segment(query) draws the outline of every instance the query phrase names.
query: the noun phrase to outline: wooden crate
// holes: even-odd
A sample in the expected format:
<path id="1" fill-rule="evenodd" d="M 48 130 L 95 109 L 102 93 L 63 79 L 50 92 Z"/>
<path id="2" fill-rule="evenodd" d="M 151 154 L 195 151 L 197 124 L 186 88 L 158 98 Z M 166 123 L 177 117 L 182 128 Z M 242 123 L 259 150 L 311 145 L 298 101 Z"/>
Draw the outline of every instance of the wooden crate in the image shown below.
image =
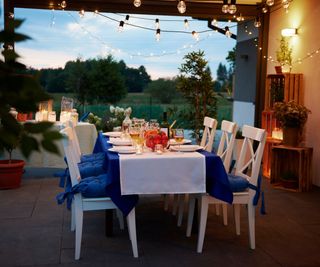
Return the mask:
<path id="1" fill-rule="evenodd" d="M 269 110 L 273 108 L 274 103 L 272 98 L 271 95 L 271 85 L 272 83 L 283 84 L 284 88 L 284 99 L 282 99 L 286 102 L 293 100 L 300 104 L 303 104 L 304 100 L 303 76 L 303 74 L 296 74 L 286 73 L 284 74 L 274 74 L 268 75 L 266 80 L 265 97 L 265 110 Z"/>
<path id="2" fill-rule="evenodd" d="M 297 179 L 296 187 L 290 189 L 299 192 L 309 191 L 311 183 L 312 165 L 312 159 L 313 149 L 309 147 L 292 147 L 280 145 L 278 146 L 273 146 L 272 150 L 271 169 L 270 182 L 276 185 L 284 185 L 281 181 L 281 177 L 290 174 Z"/>
<path id="3" fill-rule="evenodd" d="M 281 140 L 270 138 L 272 137 L 268 137 L 265 145 L 262 162 L 263 162 L 262 166 L 263 176 L 267 178 L 270 178 L 271 167 L 272 155 L 272 148 L 277 145 L 281 144 Z"/>
<path id="4" fill-rule="evenodd" d="M 274 116 L 274 111 L 272 110 L 265 110 L 262 112 L 262 116 L 261 127 L 266 130 L 267 133 L 267 137 L 271 137 L 272 136 L 272 132 L 274 129 L 275 128 L 279 128 L 280 126 L 280 124 L 279 124 Z"/>

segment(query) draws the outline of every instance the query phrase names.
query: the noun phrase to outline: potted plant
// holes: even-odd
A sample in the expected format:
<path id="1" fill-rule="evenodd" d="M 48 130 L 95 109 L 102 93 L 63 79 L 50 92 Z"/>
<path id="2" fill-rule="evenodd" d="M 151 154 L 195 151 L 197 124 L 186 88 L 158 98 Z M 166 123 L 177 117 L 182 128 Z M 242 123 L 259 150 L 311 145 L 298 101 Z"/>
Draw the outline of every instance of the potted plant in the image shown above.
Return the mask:
<path id="1" fill-rule="evenodd" d="M 287 71 L 284 72 L 289 72 L 291 71 L 292 59 L 292 48 L 290 47 L 288 39 L 285 37 L 281 37 L 280 42 L 280 44 L 278 49 L 276 52 L 276 56 L 277 62 L 281 65 L 275 67 L 276 69 L 277 74 L 282 73 L 282 72 L 286 66 Z M 279 69 L 280 66 L 280 71 Z"/>
<path id="2" fill-rule="evenodd" d="M 312 112 L 303 105 L 299 104 L 294 101 L 290 101 L 288 102 L 279 102 L 275 103 L 274 108 L 274 115 L 281 125 L 283 130 L 283 144 L 291 146 L 296 146 L 299 144 L 301 133 L 306 122 L 308 117 L 308 114 Z"/>
<path id="3" fill-rule="evenodd" d="M 12 19 L 9 23 L 9 30 L 2 30 L 0 33 L 0 45 L 5 48 L 2 53 L 4 61 L 0 57 L 0 153 L 3 157 L 5 149 L 9 155 L 9 160 L 0 160 L 0 189 L 6 189 L 19 187 L 23 170 L 24 162 L 20 160 L 13 160 L 11 156 L 13 149 L 18 148 L 27 159 L 33 151 L 37 150 L 41 147 L 53 153 L 59 153 L 58 149 L 54 143 L 54 141 L 62 137 L 58 132 L 51 129 L 53 124 L 49 122 L 33 123 L 28 122 L 24 123 L 19 123 L 15 117 L 10 113 L 10 109 L 14 107 L 19 113 L 28 113 L 37 111 L 39 102 L 50 99 L 49 95 L 45 93 L 33 76 L 26 75 L 22 74 L 25 68 L 25 66 L 17 61 L 18 55 L 13 51 L 13 42 L 29 39 L 27 36 L 14 32 L 14 28 L 18 28 L 23 21 Z M 38 135 L 36 139 L 34 133 Z"/>

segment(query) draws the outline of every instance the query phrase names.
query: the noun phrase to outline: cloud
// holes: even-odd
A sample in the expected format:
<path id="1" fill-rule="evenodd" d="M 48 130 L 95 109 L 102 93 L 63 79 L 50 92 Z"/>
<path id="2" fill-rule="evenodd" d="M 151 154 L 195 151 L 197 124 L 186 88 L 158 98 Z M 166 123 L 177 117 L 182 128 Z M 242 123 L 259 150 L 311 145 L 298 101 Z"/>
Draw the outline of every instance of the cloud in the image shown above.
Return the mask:
<path id="1" fill-rule="evenodd" d="M 30 66 L 37 69 L 44 68 L 53 68 L 64 67 L 64 66 L 66 62 L 71 60 L 75 60 L 75 56 L 59 51 L 38 50 L 27 48 L 20 48 L 16 47 L 17 52 L 21 57 L 19 61 L 29 67 Z"/>

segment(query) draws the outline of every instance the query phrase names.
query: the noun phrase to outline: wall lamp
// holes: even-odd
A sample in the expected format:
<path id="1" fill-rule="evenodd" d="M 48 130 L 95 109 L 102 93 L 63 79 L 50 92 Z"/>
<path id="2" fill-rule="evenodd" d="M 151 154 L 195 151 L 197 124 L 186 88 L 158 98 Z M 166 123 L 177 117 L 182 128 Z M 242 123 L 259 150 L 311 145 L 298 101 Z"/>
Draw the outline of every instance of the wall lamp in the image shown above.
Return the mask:
<path id="1" fill-rule="evenodd" d="M 281 35 L 285 37 L 290 37 L 294 36 L 298 34 L 298 29 L 296 28 L 286 28 L 281 30 Z"/>

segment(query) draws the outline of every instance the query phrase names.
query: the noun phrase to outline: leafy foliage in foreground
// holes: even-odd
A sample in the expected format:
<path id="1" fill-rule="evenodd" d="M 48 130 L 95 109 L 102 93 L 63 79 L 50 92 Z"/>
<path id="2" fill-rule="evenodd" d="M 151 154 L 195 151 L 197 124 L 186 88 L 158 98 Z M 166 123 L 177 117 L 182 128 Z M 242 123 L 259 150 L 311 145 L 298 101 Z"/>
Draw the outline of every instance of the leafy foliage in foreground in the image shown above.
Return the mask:
<path id="1" fill-rule="evenodd" d="M 24 22 L 21 20 L 12 20 L 8 30 L 2 30 L 0 33 L 0 45 L 5 47 L 2 53 L 5 60 L 0 59 L 0 118 L 1 122 L 0 127 L 0 154 L 7 150 L 11 158 L 11 153 L 14 148 L 19 147 L 23 155 L 28 158 L 32 152 L 40 149 L 41 147 L 50 152 L 58 154 L 58 149 L 54 142 L 62 137 L 60 133 L 52 129 L 53 124 L 49 122 L 31 123 L 20 124 L 9 112 L 11 107 L 15 107 L 17 111 L 23 113 L 36 112 L 38 108 L 38 102 L 50 99 L 50 97 L 40 86 L 33 76 L 24 74 L 18 74 L 25 70 L 25 66 L 17 61 L 19 57 L 10 46 L 15 42 L 23 41 L 29 39 L 28 36 L 10 31 L 11 28 L 16 29 Z"/>

